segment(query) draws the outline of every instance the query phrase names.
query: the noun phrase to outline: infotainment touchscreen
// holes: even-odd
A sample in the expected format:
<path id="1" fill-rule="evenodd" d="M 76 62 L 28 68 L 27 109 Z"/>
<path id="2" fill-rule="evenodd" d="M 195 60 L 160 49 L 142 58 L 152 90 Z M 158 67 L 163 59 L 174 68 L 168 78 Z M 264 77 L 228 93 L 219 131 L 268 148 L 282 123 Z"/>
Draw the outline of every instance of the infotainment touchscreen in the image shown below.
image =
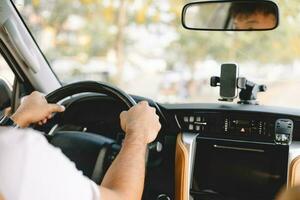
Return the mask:
<path id="1" fill-rule="evenodd" d="M 197 142 L 194 165 L 192 187 L 191 192 L 195 199 L 206 199 L 200 196 L 214 195 L 220 197 L 220 199 L 248 200 L 258 199 L 271 200 L 285 183 L 287 175 L 288 151 L 288 146 L 281 146 L 262 144 L 255 144 L 236 142 L 219 141 L 203 139 L 198 139 Z"/>

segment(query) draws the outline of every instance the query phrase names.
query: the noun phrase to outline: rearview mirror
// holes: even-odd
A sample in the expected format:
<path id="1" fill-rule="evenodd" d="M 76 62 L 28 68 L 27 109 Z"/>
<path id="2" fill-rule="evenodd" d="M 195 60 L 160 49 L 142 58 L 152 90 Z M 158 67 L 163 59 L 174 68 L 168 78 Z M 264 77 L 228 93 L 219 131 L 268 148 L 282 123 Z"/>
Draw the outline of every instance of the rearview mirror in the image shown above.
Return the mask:
<path id="1" fill-rule="evenodd" d="M 278 26 L 279 22 L 279 13 L 278 6 L 274 2 L 267 0 L 220 0 L 216 1 L 193 2 L 188 4 L 184 6 L 182 13 L 182 24 L 186 29 L 197 30 L 224 31 L 242 31 L 265 30 L 273 30 Z"/>

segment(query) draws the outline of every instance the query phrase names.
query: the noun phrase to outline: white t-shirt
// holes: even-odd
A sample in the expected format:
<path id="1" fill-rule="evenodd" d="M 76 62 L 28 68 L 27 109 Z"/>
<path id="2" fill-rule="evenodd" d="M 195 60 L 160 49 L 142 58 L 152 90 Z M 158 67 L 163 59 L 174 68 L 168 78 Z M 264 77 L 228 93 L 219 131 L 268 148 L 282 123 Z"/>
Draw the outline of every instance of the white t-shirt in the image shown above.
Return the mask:
<path id="1" fill-rule="evenodd" d="M 92 181 L 83 175 L 82 172 L 77 170 L 73 162 L 72 162 L 65 156 L 63 154 L 60 149 L 56 148 L 49 144 L 45 138 L 38 132 L 31 130 L 19 130 L 11 128 L 0 128 L 0 194 L 2 194 L 5 200 L 100 200 L 100 192 L 98 186 Z"/>

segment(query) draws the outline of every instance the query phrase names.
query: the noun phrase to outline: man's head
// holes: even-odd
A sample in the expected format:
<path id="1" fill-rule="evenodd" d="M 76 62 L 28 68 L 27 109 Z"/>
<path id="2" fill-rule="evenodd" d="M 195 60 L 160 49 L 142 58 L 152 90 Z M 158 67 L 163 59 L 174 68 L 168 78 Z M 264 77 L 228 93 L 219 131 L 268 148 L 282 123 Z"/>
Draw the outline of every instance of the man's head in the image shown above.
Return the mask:
<path id="1" fill-rule="evenodd" d="M 272 4 L 269 3 L 255 2 L 248 3 L 244 2 L 237 2 L 232 4 L 230 8 L 230 13 L 233 20 L 234 28 L 237 29 L 271 29 L 275 27 L 276 26 L 277 18 L 276 19 L 277 12 L 276 7 Z"/>

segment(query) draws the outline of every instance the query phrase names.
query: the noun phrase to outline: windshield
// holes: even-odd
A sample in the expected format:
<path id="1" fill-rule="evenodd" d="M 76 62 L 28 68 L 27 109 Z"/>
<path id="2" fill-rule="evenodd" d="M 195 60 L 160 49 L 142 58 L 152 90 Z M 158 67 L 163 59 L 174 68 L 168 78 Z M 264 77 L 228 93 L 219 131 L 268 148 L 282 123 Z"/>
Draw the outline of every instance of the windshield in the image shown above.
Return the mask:
<path id="1" fill-rule="evenodd" d="M 217 102 L 219 95 L 219 89 L 209 87 L 210 76 L 219 76 L 221 63 L 236 62 L 240 67 L 240 75 L 258 83 L 268 85 L 268 91 L 259 95 L 260 104 L 294 107 L 300 106 L 300 28 L 300 7 L 297 1 L 278 0 L 281 18 L 279 28 L 273 31 L 255 32 L 197 32 L 183 29 L 181 25 L 181 9 L 187 1 L 179 0 L 66 0 L 15 0 L 16 6 L 49 62 L 51 66 L 62 82 L 67 83 L 82 80 L 93 80 L 109 82 L 132 94 L 148 97 L 161 102 Z"/>

